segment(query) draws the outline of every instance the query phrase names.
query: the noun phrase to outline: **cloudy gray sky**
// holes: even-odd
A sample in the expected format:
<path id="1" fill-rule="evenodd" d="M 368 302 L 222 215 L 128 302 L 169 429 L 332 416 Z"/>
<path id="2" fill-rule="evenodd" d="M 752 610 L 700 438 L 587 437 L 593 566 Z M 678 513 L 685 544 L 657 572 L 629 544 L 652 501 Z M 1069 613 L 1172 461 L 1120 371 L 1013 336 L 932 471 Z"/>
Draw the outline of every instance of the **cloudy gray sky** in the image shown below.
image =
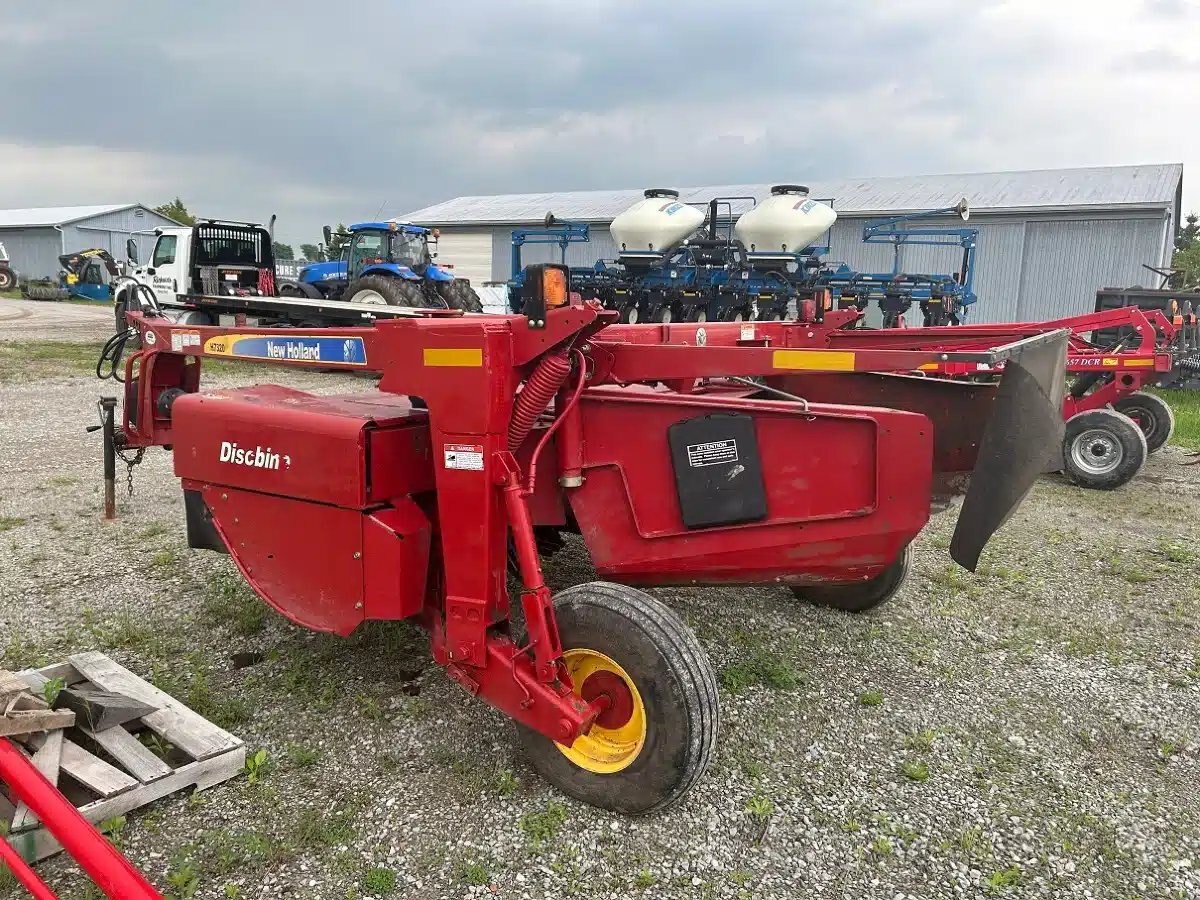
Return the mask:
<path id="1" fill-rule="evenodd" d="M 822 0 L 694 0 L 676 7 L 633 0 L 480 0 L 337 2 L 107 2 L 84 12 L 72 3 L 5 3 L 1 10 L 0 207 L 167 200 L 177 194 L 200 215 L 262 220 L 278 212 L 280 237 L 295 243 L 316 240 L 322 222 L 391 216 L 462 194 L 743 182 L 1183 161 L 1186 209 L 1200 209 L 1200 0 Z"/>

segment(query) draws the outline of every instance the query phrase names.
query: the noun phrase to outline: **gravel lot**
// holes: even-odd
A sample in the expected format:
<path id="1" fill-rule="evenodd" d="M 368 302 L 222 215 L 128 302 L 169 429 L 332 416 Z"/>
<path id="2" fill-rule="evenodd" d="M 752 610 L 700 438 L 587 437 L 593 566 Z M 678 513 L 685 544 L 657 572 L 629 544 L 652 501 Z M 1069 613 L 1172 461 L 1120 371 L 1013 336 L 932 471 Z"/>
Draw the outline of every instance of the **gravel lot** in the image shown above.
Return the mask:
<path id="1" fill-rule="evenodd" d="M 33 301 L 3 297 L 0 301 L 0 341 L 50 340 L 55 341 L 102 341 L 113 331 L 113 309 L 107 304 L 88 305 L 79 303 Z"/>
<path id="2" fill-rule="evenodd" d="M 954 512 L 938 517 L 920 538 L 913 576 L 896 600 L 860 618 L 809 608 L 778 588 L 657 591 L 690 621 L 722 677 L 724 724 L 718 761 L 684 804 L 651 819 L 622 819 L 569 801 L 540 781 L 515 753 L 510 724 L 431 668 L 422 636 L 404 626 L 371 628 L 348 642 L 304 633 L 248 597 L 226 557 L 185 549 L 181 498 L 167 452 L 150 452 L 116 524 L 101 522 L 99 436 L 85 435 L 101 385 L 81 373 L 0 384 L 0 620 L 5 668 L 58 660 L 71 651 L 102 649 L 268 752 L 267 772 L 253 784 L 245 777 L 193 797 L 172 798 L 131 816 L 118 839 L 136 865 L 175 897 L 770 897 L 936 898 L 940 897 L 1200 897 L 1200 678 L 1197 544 L 1200 468 L 1184 467 L 1182 451 L 1164 450 L 1132 486 L 1111 494 L 1085 493 L 1049 476 L 993 543 L 978 576 L 954 568 L 946 554 Z M 555 556 L 547 571 L 555 588 L 590 579 L 582 546 Z M 61 858 L 41 867 L 64 897 L 96 896 Z M 371 389 L 359 379 L 271 373 L 270 378 L 324 391 Z M 235 669 L 233 653 L 258 653 L 256 664 Z"/>

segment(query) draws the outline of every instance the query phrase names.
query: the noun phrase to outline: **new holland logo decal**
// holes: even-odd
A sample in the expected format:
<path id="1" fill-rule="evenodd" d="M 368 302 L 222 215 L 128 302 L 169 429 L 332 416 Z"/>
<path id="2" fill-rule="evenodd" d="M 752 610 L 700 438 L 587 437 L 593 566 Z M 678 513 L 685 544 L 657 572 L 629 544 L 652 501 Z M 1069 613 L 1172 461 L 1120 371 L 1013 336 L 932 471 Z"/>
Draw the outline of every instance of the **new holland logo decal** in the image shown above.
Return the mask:
<path id="1" fill-rule="evenodd" d="M 270 337 L 255 335 L 229 335 L 207 339 L 203 347 L 206 354 L 238 358 L 321 363 L 330 366 L 365 366 L 367 361 L 364 343 L 361 337 L 330 336 L 310 337 Z"/>

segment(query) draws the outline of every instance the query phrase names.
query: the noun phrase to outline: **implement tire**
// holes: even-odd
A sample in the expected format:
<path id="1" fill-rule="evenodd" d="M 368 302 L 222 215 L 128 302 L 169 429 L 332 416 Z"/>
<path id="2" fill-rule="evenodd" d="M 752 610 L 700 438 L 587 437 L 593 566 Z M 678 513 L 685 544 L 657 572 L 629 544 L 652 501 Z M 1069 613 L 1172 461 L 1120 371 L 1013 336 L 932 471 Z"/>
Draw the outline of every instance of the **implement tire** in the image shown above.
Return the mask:
<path id="1" fill-rule="evenodd" d="M 529 759 L 542 777 L 565 793 L 592 805 L 627 815 L 649 814 L 681 799 L 701 777 L 714 756 L 719 725 L 719 700 L 715 673 L 694 635 L 672 610 L 647 594 L 624 585 L 596 582 L 571 587 L 557 595 L 555 609 L 566 665 L 577 693 L 588 699 L 607 694 L 611 703 L 589 732 L 567 748 L 528 728 L 518 726 L 519 739 Z"/>
<path id="2" fill-rule="evenodd" d="M 1160 397 L 1146 392 L 1139 391 L 1115 401 L 1113 408 L 1118 412 L 1130 418 L 1138 425 L 1146 439 L 1148 453 L 1154 453 L 1166 445 L 1173 434 L 1175 426 L 1175 420 L 1172 408 Z"/>
<path id="3" fill-rule="evenodd" d="M 480 313 L 484 311 L 481 299 L 466 279 L 457 279 L 453 281 L 439 283 L 437 292 L 448 308 L 470 313 Z"/>
<path id="4" fill-rule="evenodd" d="M 1063 442 L 1063 473 L 1070 482 L 1082 487 L 1104 490 L 1112 490 L 1125 484 L 1142 469 L 1148 454 L 1148 444 L 1140 427 L 1131 419 L 1111 409 L 1097 409 L 1081 413 L 1071 418 L 1066 424 Z"/>
<path id="5" fill-rule="evenodd" d="M 863 613 L 880 605 L 895 595 L 907 580 L 912 564 L 912 549 L 910 545 L 905 547 L 900 556 L 884 573 L 863 582 L 831 585 L 797 586 L 791 588 L 795 598 L 820 606 L 852 613 Z"/>
<path id="6" fill-rule="evenodd" d="M 348 285 L 342 297 L 350 302 L 368 305 L 385 305 L 418 308 L 428 308 L 430 304 L 419 284 L 395 277 L 375 275 L 366 275 Z"/>

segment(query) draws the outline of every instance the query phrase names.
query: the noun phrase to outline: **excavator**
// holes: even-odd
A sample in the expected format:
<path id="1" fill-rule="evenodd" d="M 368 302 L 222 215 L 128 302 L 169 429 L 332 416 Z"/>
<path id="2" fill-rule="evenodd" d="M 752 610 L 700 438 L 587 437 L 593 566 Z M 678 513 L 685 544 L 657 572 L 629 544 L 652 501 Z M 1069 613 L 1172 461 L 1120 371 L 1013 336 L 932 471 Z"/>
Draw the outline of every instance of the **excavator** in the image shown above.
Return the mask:
<path id="1" fill-rule="evenodd" d="M 71 299 L 101 302 L 111 302 L 113 294 L 113 282 L 122 274 L 120 266 L 108 250 L 100 248 L 91 248 L 58 256 L 61 268 L 57 283 L 44 282 L 27 284 L 23 289 L 24 297 L 35 300 L 66 300 Z"/>

